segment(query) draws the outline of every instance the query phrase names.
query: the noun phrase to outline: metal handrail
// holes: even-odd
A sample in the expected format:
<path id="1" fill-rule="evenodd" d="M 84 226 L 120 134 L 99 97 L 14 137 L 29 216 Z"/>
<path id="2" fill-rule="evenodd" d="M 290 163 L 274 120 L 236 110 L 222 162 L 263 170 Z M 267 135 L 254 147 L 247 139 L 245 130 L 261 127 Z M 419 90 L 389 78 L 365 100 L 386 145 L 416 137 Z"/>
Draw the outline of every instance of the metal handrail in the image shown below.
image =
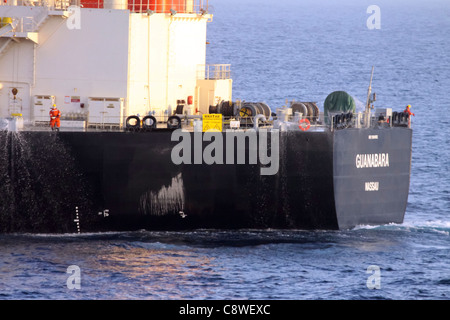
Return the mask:
<path id="1" fill-rule="evenodd" d="M 197 79 L 202 80 L 216 80 L 231 79 L 231 65 L 229 64 L 207 64 L 205 65 L 198 65 L 197 70 Z"/>
<path id="2" fill-rule="evenodd" d="M 393 112 L 393 116 L 388 116 L 373 114 L 369 114 L 369 116 L 364 112 L 360 112 L 358 113 L 351 113 L 351 117 L 349 113 L 334 113 L 329 115 L 331 120 L 329 126 L 332 131 L 337 130 L 351 128 L 371 128 L 394 127 L 406 127 L 411 128 L 411 120 L 410 116 L 403 112 Z"/>
<path id="3" fill-rule="evenodd" d="M 204 14 L 208 12 L 209 4 L 209 0 L 166 0 L 162 1 L 154 0 L 128 0 L 126 5 L 127 9 L 134 13 L 175 13 L 189 13 Z M 86 8 L 104 9 L 104 0 L 13 0 L 8 0 L 6 1 L 0 1 L 0 6 L 5 5 L 31 6 L 36 7 L 46 7 L 65 10 L 71 5 Z"/>
<path id="4" fill-rule="evenodd" d="M 370 117 L 370 124 L 364 124 L 366 118 L 363 112 L 353 114 L 353 117 L 345 118 L 345 121 L 337 121 L 337 119 L 342 120 L 342 114 L 337 114 L 329 115 L 332 123 L 325 123 L 324 118 L 324 113 L 322 112 L 317 116 L 303 116 L 299 114 L 278 117 L 275 115 L 268 117 L 259 114 L 254 117 L 228 116 L 222 116 L 222 131 L 233 129 L 244 130 L 252 129 L 269 128 L 279 129 L 281 131 L 331 131 L 356 128 L 356 129 L 371 128 L 394 127 L 411 127 L 411 121 L 409 117 L 403 116 L 390 116 L 381 121 L 378 117 L 373 114 Z M 67 113 L 62 115 L 61 120 L 76 123 L 83 123 L 84 127 L 91 130 L 116 131 L 122 131 L 126 129 L 128 116 L 110 116 L 106 111 L 101 117 L 94 120 L 89 118 L 89 114 L 87 113 Z M 193 121 L 202 121 L 202 115 L 172 114 L 180 118 L 182 129 L 190 131 L 194 130 L 195 125 Z M 167 128 L 167 124 L 169 119 L 169 115 L 153 115 L 156 121 L 155 127 L 159 129 Z M 41 117 L 35 120 L 34 125 L 38 127 L 48 126 L 49 122 L 45 117 Z M 143 127 L 142 122 L 146 115 L 137 117 L 140 118 L 138 128 Z M 236 128 L 231 125 L 233 121 L 239 121 L 239 127 Z"/>

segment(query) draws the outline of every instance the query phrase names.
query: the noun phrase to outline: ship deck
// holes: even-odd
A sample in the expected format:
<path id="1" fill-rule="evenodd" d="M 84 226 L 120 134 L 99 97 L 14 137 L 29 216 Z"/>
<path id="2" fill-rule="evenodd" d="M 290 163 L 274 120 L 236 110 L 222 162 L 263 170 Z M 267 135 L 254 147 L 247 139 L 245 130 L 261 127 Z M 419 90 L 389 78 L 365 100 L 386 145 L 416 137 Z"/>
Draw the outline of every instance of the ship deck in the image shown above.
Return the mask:
<path id="1" fill-rule="evenodd" d="M 290 131 L 319 132 L 340 130 L 350 128 L 360 129 L 365 128 L 411 127 L 411 122 L 408 117 L 398 116 L 404 113 L 399 113 L 382 119 L 376 114 L 372 114 L 368 117 L 363 113 L 351 114 L 351 118 L 346 114 L 330 114 L 328 121 L 321 112 L 319 117 L 304 117 L 297 115 L 286 115 L 266 117 L 260 114 L 254 117 L 243 118 L 235 117 L 226 117 L 219 114 L 209 114 L 213 115 L 219 115 L 219 119 L 212 122 L 201 116 L 174 115 L 165 119 L 157 119 L 151 116 L 140 117 L 132 116 L 115 123 L 90 123 L 84 120 L 67 118 L 61 118 L 60 131 L 67 132 L 138 132 L 161 131 L 181 129 L 190 132 L 205 132 L 210 130 L 222 132 L 239 130 L 243 131 L 265 129 L 269 130 Z M 52 131 L 49 121 L 24 121 L 20 116 L 0 120 L 0 130 L 17 131 Z"/>

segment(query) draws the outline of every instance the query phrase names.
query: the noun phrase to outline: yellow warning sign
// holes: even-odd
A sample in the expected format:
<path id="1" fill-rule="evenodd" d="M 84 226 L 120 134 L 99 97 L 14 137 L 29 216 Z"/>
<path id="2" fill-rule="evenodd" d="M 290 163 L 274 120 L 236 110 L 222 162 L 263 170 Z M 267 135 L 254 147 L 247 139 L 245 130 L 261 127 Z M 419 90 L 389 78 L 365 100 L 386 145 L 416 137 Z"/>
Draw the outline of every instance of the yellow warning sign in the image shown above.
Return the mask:
<path id="1" fill-rule="evenodd" d="M 215 131 L 222 132 L 222 114 L 203 114 L 202 119 L 202 126 L 203 132 L 210 131 Z"/>

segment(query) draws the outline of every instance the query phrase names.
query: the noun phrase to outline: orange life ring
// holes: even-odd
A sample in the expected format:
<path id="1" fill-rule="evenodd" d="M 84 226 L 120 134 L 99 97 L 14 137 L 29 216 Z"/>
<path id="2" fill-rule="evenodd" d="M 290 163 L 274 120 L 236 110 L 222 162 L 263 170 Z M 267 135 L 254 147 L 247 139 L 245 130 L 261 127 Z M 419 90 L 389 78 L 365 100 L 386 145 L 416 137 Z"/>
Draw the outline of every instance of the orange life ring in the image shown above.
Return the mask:
<path id="1" fill-rule="evenodd" d="M 299 122 L 299 127 L 302 131 L 306 131 L 310 129 L 310 121 L 307 119 L 301 119 Z"/>

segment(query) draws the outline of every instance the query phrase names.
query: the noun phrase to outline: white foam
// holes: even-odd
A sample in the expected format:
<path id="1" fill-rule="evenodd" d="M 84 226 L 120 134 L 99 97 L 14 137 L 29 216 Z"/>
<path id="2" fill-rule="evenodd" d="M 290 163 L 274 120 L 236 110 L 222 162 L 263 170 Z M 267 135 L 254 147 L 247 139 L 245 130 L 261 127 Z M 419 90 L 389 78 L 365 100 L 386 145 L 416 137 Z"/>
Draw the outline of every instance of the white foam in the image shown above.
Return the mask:
<path id="1" fill-rule="evenodd" d="M 0 129 L 1 131 L 6 130 L 10 129 L 9 128 L 9 121 L 7 119 L 1 118 L 0 119 Z"/>
<path id="2" fill-rule="evenodd" d="M 438 233 L 445 235 L 450 235 L 450 221 L 436 220 L 429 220 L 427 221 L 405 221 L 404 223 L 400 224 L 391 223 L 383 225 L 376 226 L 372 225 L 359 225 L 352 229 L 356 230 L 385 229 L 395 229 L 413 231 L 430 231 Z"/>

